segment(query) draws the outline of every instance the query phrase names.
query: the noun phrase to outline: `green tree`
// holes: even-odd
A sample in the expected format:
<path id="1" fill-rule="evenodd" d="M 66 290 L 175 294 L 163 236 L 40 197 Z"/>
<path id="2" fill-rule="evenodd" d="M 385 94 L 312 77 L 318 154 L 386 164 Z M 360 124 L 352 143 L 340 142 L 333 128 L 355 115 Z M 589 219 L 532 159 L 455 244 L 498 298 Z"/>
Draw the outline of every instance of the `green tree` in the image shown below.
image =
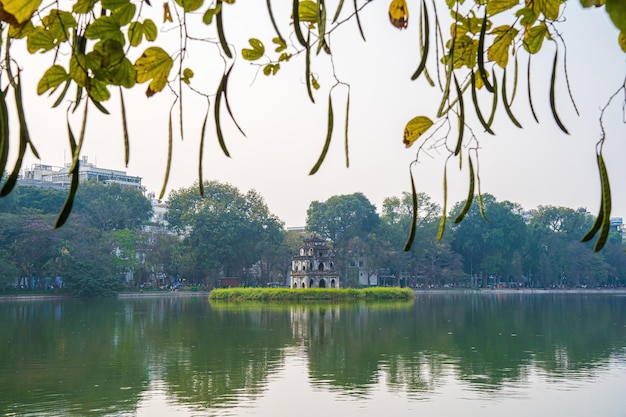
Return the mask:
<path id="1" fill-rule="evenodd" d="M 448 238 L 439 241 L 435 239 L 439 225 L 441 213 L 441 207 L 433 201 L 429 195 L 421 192 L 416 195 L 415 220 L 415 241 L 419 243 L 412 246 L 408 252 L 400 251 L 406 241 L 406 231 L 410 226 L 413 214 L 413 201 L 411 193 L 404 192 L 401 197 L 390 197 L 383 200 L 382 228 L 379 229 L 378 236 L 389 236 L 390 264 L 394 273 L 397 277 L 405 277 L 410 285 L 419 286 L 437 285 L 459 281 L 463 276 L 460 256 L 452 251 Z"/>
<path id="2" fill-rule="evenodd" d="M 196 281 L 201 281 L 208 277 L 210 285 L 221 275 L 235 277 L 240 277 L 245 269 L 258 262 L 265 263 L 267 272 L 271 269 L 266 267 L 272 263 L 271 257 L 276 249 L 283 241 L 283 223 L 271 213 L 258 193 L 251 191 L 244 196 L 233 186 L 216 182 L 205 182 L 203 186 L 204 190 L 204 198 L 197 193 L 197 186 L 177 190 L 170 193 L 167 221 L 172 229 L 184 235 L 186 252 L 183 260 L 190 278 Z"/>
<path id="3" fill-rule="evenodd" d="M 66 192 L 58 189 L 30 186 L 24 186 L 20 185 L 9 195 L 0 199 L 0 212 L 4 212 L 16 214 L 33 214 L 37 213 L 42 214 L 55 214 L 59 212 L 63 206 L 64 201 L 66 197 Z"/>
<path id="4" fill-rule="evenodd" d="M 520 205 L 506 201 L 498 202 L 494 196 L 487 194 L 482 197 L 484 209 L 488 214 L 488 219 L 483 218 L 477 201 L 473 204 L 462 222 L 458 223 L 451 227 L 452 231 L 451 245 L 454 251 L 463 256 L 464 271 L 472 276 L 482 274 L 484 278 L 492 275 L 505 281 L 521 279 L 523 272 L 523 260 L 527 242 L 527 232 Z M 462 209 L 461 202 L 451 209 L 452 218 L 456 218 Z"/>
<path id="5" fill-rule="evenodd" d="M 114 183 L 105 184 L 94 180 L 83 182 L 76 197 L 74 212 L 85 217 L 93 227 L 106 231 L 124 229 L 138 230 L 149 221 L 152 215 L 152 207 L 150 202 L 138 189 Z"/>
<path id="6" fill-rule="evenodd" d="M 373 231 L 377 226 L 380 220 L 375 207 L 362 193 L 355 193 L 350 195 L 332 196 L 326 202 L 313 201 L 307 210 L 306 231 L 317 233 L 324 238 L 332 241 L 336 247 L 341 247 L 354 237 L 361 237 Z"/>
<path id="7" fill-rule="evenodd" d="M 64 228 L 56 231 L 60 234 L 59 243 L 57 247 L 58 258 L 55 263 L 58 269 L 58 274 L 63 278 L 64 284 L 69 291 L 78 296 L 85 297 L 112 296 L 121 290 L 124 277 L 123 271 L 117 266 L 117 259 L 114 253 L 114 246 L 106 233 L 92 226 L 89 221 L 79 216 L 73 217 Z"/>

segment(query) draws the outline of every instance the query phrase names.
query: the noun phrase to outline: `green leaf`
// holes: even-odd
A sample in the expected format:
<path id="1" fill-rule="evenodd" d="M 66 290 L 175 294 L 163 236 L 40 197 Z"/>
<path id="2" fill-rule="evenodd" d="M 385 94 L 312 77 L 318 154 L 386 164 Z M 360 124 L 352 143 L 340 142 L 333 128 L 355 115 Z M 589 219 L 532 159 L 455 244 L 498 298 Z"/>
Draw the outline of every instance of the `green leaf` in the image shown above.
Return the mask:
<path id="1" fill-rule="evenodd" d="M 287 45 L 283 38 L 275 37 L 271 41 L 278 46 L 275 48 L 275 52 L 279 53 L 280 52 L 284 51 L 287 47 Z"/>
<path id="2" fill-rule="evenodd" d="M 422 0 L 422 12 L 420 24 L 420 41 L 423 36 L 423 42 L 420 42 L 421 50 L 422 54 L 420 62 L 415 72 L 411 77 L 411 80 L 415 80 L 419 77 L 426 67 L 426 65 L 429 49 L 430 39 L 429 41 L 430 33 L 428 11 L 425 0 Z"/>
<path id="3" fill-rule="evenodd" d="M 110 10 L 115 10 L 120 8 L 130 3 L 130 1 L 128 0 L 101 0 L 101 4 L 103 8 Z"/>
<path id="4" fill-rule="evenodd" d="M 116 20 L 119 26 L 125 26 L 129 24 L 132 20 L 135 14 L 136 10 L 136 4 L 129 3 L 113 11 L 112 18 Z"/>
<path id="5" fill-rule="evenodd" d="M 124 36 L 116 19 L 110 16 L 103 16 L 92 22 L 87 28 L 85 32 L 85 39 L 114 39 L 123 45 L 125 41 Z"/>
<path id="6" fill-rule="evenodd" d="M 272 75 L 276 75 L 276 74 L 280 68 L 280 64 L 268 64 L 263 67 L 263 71 L 264 75 L 268 76 Z"/>
<path id="7" fill-rule="evenodd" d="M 615 26 L 622 32 L 626 32 L 626 2 L 623 0 L 606 0 L 606 10 Z"/>
<path id="8" fill-rule="evenodd" d="M 63 67 L 59 65 L 52 65 L 44 74 L 40 80 L 38 84 L 37 90 L 37 94 L 40 95 L 47 91 L 51 89 L 55 89 L 61 84 L 69 79 L 69 75 L 68 75 Z"/>
<path id="9" fill-rule="evenodd" d="M 611 196 L 610 183 L 607 170 L 601 152 L 597 155 L 601 181 L 602 209 L 603 213 L 602 217 L 602 225 L 598 239 L 594 247 L 594 251 L 598 251 L 603 248 L 607 240 L 610 230 L 610 219 L 612 202 L 611 201 Z"/>
<path id="10" fill-rule="evenodd" d="M 549 98 L 551 110 L 555 121 L 559 127 L 564 133 L 569 134 L 568 130 L 566 128 L 561 121 L 557 113 L 556 108 L 555 85 L 556 81 L 556 77 L 558 58 L 558 50 L 557 50 L 554 57 L 553 64 L 550 89 Z"/>
<path id="11" fill-rule="evenodd" d="M 508 102 L 506 86 L 506 76 L 507 72 L 505 68 L 503 73 L 502 86 L 502 99 L 506 112 L 510 119 L 516 127 L 521 128 L 523 127 L 515 117 L 512 112 L 511 103 Z"/>
<path id="12" fill-rule="evenodd" d="M 409 121 L 405 127 L 404 132 L 403 142 L 406 148 L 408 148 L 422 135 L 432 126 L 433 122 L 431 119 L 426 116 L 417 116 Z"/>
<path id="13" fill-rule="evenodd" d="M 128 37 L 130 45 L 135 47 L 141 44 L 143 37 L 143 23 L 135 21 L 130 23 L 128 30 Z"/>
<path id="14" fill-rule="evenodd" d="M 150 96 L 157 92 L 161 91 L 166 85 L 173 63 L 172 59 L 161 47 L 149 47 L 144 52 L 140 58 L 136 61 L 134 65 L 137 75 L 137 83 L 143 83 L 151 79 L 148 90 L 146 94 Z"/>
<path id="15" fill-rule="evenodd" d="M 111 84 L 126 87 L 124 88 L 129 88 L 133 87 L 136 83 L 137 75 L 135 68 L 132 63 L 128 58 L 124 57 L 120 63 L 110 68 L 108 72 L 108 79 Z"/>
<path id="16" fill-rule="evenodd" d="M 204 1 L 205 0 L 175 0 L 177 4 L 183 8 L 185 12 L 192 12 L 198 9 L 203 5 Z"/>
<path id="17" fill-rule="evenodd" d="M 337 20 L 341 12 L 344 2 L 344 0 L 339 0 L 339 4 L 338 5 L 332 21 L 332 23 L 335 23 Z"/>
<path id="18" fill-rule="evenodd" d="M 306 42 L 305 65 L 305 73 L 307 92 L 310 99 L 314 104 L 315 102 L 312 92 L 311 85 L 311 81 L 312 77 L 310 63 L 310 56 L 309 35 Z"/>
<path id="19" fill-rule="evenodd" d="M 32 21 L 29 21 L 24 24 L 19 26 L 15 26 L 9 25 L 8 33 L 9 37 L 16 39 L 21 39 L 26 37 L 30 35 L 35 29 L 34 24 L 33 26 Z"/>
<path id="20" fill-rule="evenodd" d="M 463 94 L 457 80 L 456 75 L 453 76 L 457 95 L 459 110 L 459 115 L 458 128 L 459 132 L 457 142 L 454 153 L 455 156 L 459 154 L 461 150 L 462 146 L 464 133 L 465 123 L 465 112 L 463 98 Z"/>
<path id="21" fill-rule="evenodd" d="M 81 14 L 86 14 L 92 12 L 94 6 L 97 1 L 98 0 L 79 0 L 72 6 L 72 10 L 74 13 Z"/>
<path id="22" fill-rule="evenodd" d="M 72 209 L 79 182 L 79 173 L 80 165 L 78 160 L 72 167 L 70 172 L 71 176 L 70 189 L 61 211 L 55 223 L 55 229 L 63 226 L 69 217 Z M 71 150 L 73 154 L 76 152 L 76 143 L 68 121 L 68 129 L 70 140 Z"/>
<path id="23" fill-rule="evenodd" d="M 224 90 L 227 84 L 228 79 L 232 66 L 228 70 L 223 76 L 218 87 L 215 97 L 214 110 L 214 119 L 216 131 L 218 142 L 225 156 L 230 157 L 229 152 L 226 146 L 221 127 L 221 119 L 220 115 L 221 107 L 221 99 L 224 94 Z"/>
<path id="24" fill-rule="evenodd" d="M 130 145 L 128 128 L 125 103 L 122 88 L 119 89 L 120 95 L 120 101 L 122 121 L 123 134 L 125 154 L 125 165 L 127 168 L 129 163 L 130 149 Z"/>
<path id="25" fill-rule="evenodd" d="M 222 3 L 218 2 L 215 8 L 210 8 L 204 13 L 202 21 L 207 25 L 209 25 L 212 23 L 213 17 L 219 13 L 220 13 L 221 9 L 221 4 Z"/>
<path id="26" fill-rule="evenodd" d="M 322 164 L 328 152 L 332 136 L 332 132 L 334 123 L 333 109 L 332 104 L 332 96 L 329 92 L 328 109 L 328 118 L 327 133 L 323 149 L 316 163 L 313 167 L 309 173 L 309 175 L 314 175 L 318 171 Z"/>
<path id="27" fill-rule="evenodd" d="M 27 39 L 27 48 L 30 53 L 33 54 L 41 50 L 43 52 L 49 51 L 55 47 L 55 41 L 52 35 L 47 31 L 41 27 L 36 27 L 29 35 Z"/>
<path id="28" fill-rule="evenodd" d="M 473 164 L 471 157 L 468 158 L 469 162 L 469 177 L 470 175 L 468 194 L 464 206 L 458 216 L 455 218 L 454 223 L 456 224 L 460 223 L 468 212 L 471 207 L 473 200 L 474 196 L 475 180 Z"/>
<path id="29" fill-rule="evenodd" d="M 278 37 L 283 43 L 284 39 L 281 34 L 276 23 L 271 5 L 271 0 L 266 0 L 266 5 L 271 22 Z"/>
<path id="30" fill-rule="evenodd" d="M 518 0 L 489 0 L 486 4 L 486 11 L 488 15 L 493 16 L 497 14 L 510 9 L 518 5 L 521 2 Z"/>
<path id="31" fill-rule="evenodd" d="M 411 248 L 416 234 L 418 210 L 418 204 L 417 195 L 414 178 L 412 170 L 410 170 L 411 189 L 412 201 L 412 214 L 411 219 L 410 230 L 409 235 L 404 247 L 405 252 L 409 251 Z"/>
<path id="32" fill-rule="evenodd" d="M 518 10 L 515 15 L 521 18 L 519 23 L 523 26 L 531 26 L 537 21 L 538 17 L 537 13 L 533 9 L 528 7 L 525 7 Z"/>
<path id="33" fill-rule="evenodd" d="M 512 27 L 504 25 L 496 28 L 491 31 L 491 34 L 496 34 L 496 38 L 488 51 L 488 57 L 490 61 L 495 61 L 502 69 L 507 67 L 509 56 L 509 49 L 513 42 L 519 31 Z"/>
<path id="34" fill-rule="evenodd" d="M 0 4 L 4 14 L 8 14 L 11 18 L 5 20 L 9 23 L 16 26 L 21 24 L 29 20 L 35 11 L 37 11 L 41 3 L 41 0 L 1 0 Z"/>
<path id="35" fill-rule="evenodd" d="M 173 130 L 172 113 L 171 109 L 169 114 L 168 131 L 168 154 L 167 159 L 166 170 L 162 188 L 159 195 L 159 199 L 163 199 L 166 191 L 170 173 L 171 169 L 171 165 L 173 150 Z"/>
<path id="36" fill-rule="evenodd" d="M 193 79 L 194 73 L 191 69 L 187 68 L 186 67 L 183 71 L 182 77 L 182 81 L 187 84 L 190 84 L 191 80 L 192 77 Z"/>
<path id="37" fill-rule="evenodd" d="M 250 61 L 254 61 L 261 58 L 265 52 L 265 48 L 262 42 L 255 38 L 249 39 L 249 43 L 253 49 L 242 49 L 242 54 L 243 58 Z"/>
<path id="38" fill-rule="evenodd" d="M 487 18 L 487 14 L 485 13 L 482 23 L 479 38 L 477 49 L 477 62 L 479 71 L 480 79 L 485 86 L 488 91 L 492 93 L 494 92 L 494 88 L 491 84 L 488 79 L 487 73 L 485 69 L 484 62 L 484 47 L 485 41 L 486 31 L 490 23 Z"/>
<path id="39" fill-rule="evenodd" d="M 353 0 L 354 13 L 361 38 L 362 38 L 364 42 L 366 40 L 364 34 L 364 33 L 361 22 L 359 12 L 357 5 L 357 0 Z M 408 20 L 405 20 L 405 28 L 408 23 Z M 408 10 L 406 16 L 408 19 Z"/>
<path id="40" fill-rule="evenodd" d="M 88 76 L 87 75 L 87 60 L 85 55 L 74 54 L 70 59 L 69 75 L 74 82 L 80 87 L 85 87 L 87 83 Z"/>
<path id="41" fill-rule="evenodd" d="M 145 19 L 143 23 L 143 32 L 146 39 L 146 40 L 151 41 L 155 41 L 157 37 L 157 27 L 155 23 L 150 19 Z"/>
<path id="42" fill-rule="evenodd" d="M 618 37 L 618 43 L 623 52 L 626 52 L 626 31 L 621 31 Z"/>
<path id="43" fill-rule="evenodd" d="M 77 23 L 73 15 L 69 12 L 57 10 L 52 10 L 49 15 L 43 18 L 42 22 L 55 40 L 60 42 L 64 42 L 70 40 L 70 29 L 76 28 Z"/>
<path id="44" fill-rule="evenodd" d="M 317 5 L 314 1 L 308 0 L 304 0 L 299 2 L 298 11 L 299 22 L 304 22 L 317 23 L 318 17 L 318 9 Z"/>
<path id="45" fill-rule="evenodd" d="M 304 38 L 300 25 L 299 12 L 298 14 L 299 8 L 299 0 L 292 0 L 292 15 L 294 26 L 294 31 L 296 35 L 297 40 L 302 46 L 307 47 L 307 42 Z"/>
<path id="46" fill-rule="evenodd" d="M 222 49 L 228 58 L 232 58 L 233 57 L 227 42 L 225 36 L 223 25 L 223 11 L 222 11 L 216 15 L 216 23 L 219 41 Z M 222 1 L 218 0 L 218 4 Z"/>
<path id="47" fill-rule="evenodd" d="M 544 15 L 546 19 L 550 20 L 554 20 L 558 19 L 559 11 L 561 3 L 561 0 L 543 0 L 535 2 L 536 7 L 538 7 L 540 12 Z"/>
<path id="48" fill-rule="evenodd" d="M 437 240 L 440 241 L 443 237 L 445 229 L 446 222 L 447 216 L 447 197 L 448 193 L 447 182 L 447 163 L 444 167 L 443 186 L 443 201 L 442 214 L 440 220 L 437 236 Z"/>
<path id="49" fill-rule="evenodd" d="M 495 136 L 495 134 L 484 118 L 478 102 L 476 90 L 476 77 L 474 71 L 471 74 L 471 87 L 472 99 L 477 116 L 479 120 L 485 131 Z"/>
<path id="50" fill-rule="evenodd" d="M 533 27 L 525 33 L 523 44 L 524 49 L 531 54 L 535 54 L 540 51 L 543 41 L 548 33 L 548 29 L 544 22 L 536 26 Z"/>
<path id="51" fill-rule="evenodd" d="M 107 87 L 107 83 L 92 78 L 90 80 L 89 87 L 88 91 L 91 98 L 95 101 L 100 102 L 107 101 L 110 97 L 110 93 Z"/>

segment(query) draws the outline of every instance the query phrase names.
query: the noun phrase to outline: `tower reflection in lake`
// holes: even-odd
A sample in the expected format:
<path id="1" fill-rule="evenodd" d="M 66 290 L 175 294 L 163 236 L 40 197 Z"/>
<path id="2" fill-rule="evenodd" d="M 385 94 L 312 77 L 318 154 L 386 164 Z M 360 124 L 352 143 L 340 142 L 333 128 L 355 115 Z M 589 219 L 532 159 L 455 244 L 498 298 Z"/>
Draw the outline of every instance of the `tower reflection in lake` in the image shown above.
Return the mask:
<path id="1" fill-rule="evenodd" d="M 626 384 L 626 297 L 618 294 L 420 294 L 410 303 L 284 304 L 211 304 L 204 298 L 170 297 L 143 299 L 0 302 L 0 415 L 87 415 L 152 416 L 156 415 L 309 416 L 330 415 L 379 416 L 385 414 L 408 416 L 424 412 L 430 415 L 501 416 L 553 415 L 570 417 L 595 415 L 624 417 L 626 406 L 622 391 Z"/>

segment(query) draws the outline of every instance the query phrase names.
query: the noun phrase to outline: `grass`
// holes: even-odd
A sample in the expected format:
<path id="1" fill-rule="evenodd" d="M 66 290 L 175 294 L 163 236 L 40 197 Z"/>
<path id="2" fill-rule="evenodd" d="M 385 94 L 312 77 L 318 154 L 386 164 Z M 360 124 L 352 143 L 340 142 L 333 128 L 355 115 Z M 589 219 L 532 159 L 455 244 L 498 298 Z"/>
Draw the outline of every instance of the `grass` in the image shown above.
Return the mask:
<path id="1" fill-rule="evenodd" d="M 326 289 L 314 288 L 302 289 L 280 288 L 239 288 L 219 289 L 213 290 L 209 296 L 209 300 L 216 301 L 327 301 L 372 300 L 370 301 L 387 300 L 406 300 L 414 298 L 414 292 L 409 288 L 387 287 L 371 287 L 373 288 L 357 289 L 352 288 L 338 289 Z"/>

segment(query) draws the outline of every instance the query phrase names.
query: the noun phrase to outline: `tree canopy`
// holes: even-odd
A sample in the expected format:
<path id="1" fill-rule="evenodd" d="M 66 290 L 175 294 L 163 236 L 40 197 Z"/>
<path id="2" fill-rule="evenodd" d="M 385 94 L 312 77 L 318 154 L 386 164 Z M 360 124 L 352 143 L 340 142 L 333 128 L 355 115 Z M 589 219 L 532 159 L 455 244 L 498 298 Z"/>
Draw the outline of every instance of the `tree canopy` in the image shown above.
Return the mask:
<path id="1" fill-rule="evenodd" d="M 226 115 L 236 124 L 236 110 L 229 105 L 228 79 L 239 55 L 266 76 L 278 76 L 286 65 L 301 65 L 305 90 L 313 103 L 320 83 L 314 66 L 321 55 L 334 56 L 334 36 L 343 26 L 356 31 L 366 40 L 360 13 L 373 2 L 355 0 L 350 8 L 343 0 L 292 0 L 290 17 L 274 13 L 272 0 L 266 2 L 267 20 L 274 32 L 270 42 L 262 35 L 249 37 L 247 44 L 233 44 L 228 36 L 235 30 L 252 29 L 237 26 L 237 15 L 245 9 L 233 0 L 177 0 L 164 2 L 161 8 L 147 0 L 82 0 L 67 3 L 41 0 L 2 0 L 0 17 L 5 59 L 1 65 L 0 114 L 0 173 L 8 168 L 9 145 L 16 146 L 18 157 L 0 191 L 0 196 L 7 196 L 15 186 L 26 151 L 39 155 L 27 130 L 33 116 L 27 112 L 22 99 L 25 89 L 19 55 L 25 48 L 46 68 L 36 86 L 36 93 L 53 95 L 52 107 L 67 106 L 67 135 L 72 157 L 72 187 L 56 224 L 64 224 L 78 188 L 79 158 L 87 130 L 90 108 L 108 114 L 108 105 L 114 98 L 120 102 L 125 158 L 128 164 L 130 136 L 127 123 L 133 112 L 126 109 L 124 91 L 145 83 L 146 97 L 152 97 L 167 89 L 173 93 L 167 134 L 171 160 L 173 136 L 184 136 L 183 116 L 186 94 L 193 94 L 208 102 L 201 124 L 202 138 L 198 153 L 200 194 L 203 182 L 202 156 L 209 117 L 213 117 L 215 138 L 226 156 L 230 155 L 221 125 Z M 565 44 L 558 25 L 566 18 L 568 1 L 554 0 L 540 1 L 499 0 L 445 1 L 445 6 L 424 0 L 409 4 L 404 0 L 390 0 L 388 12 L 390 24 L 401 30 L 412 24 L 419 25 L 419 60 L 411 79 L 421 79 L 440 92 L 434 118 L 420 113 L 406 122 L 402 140 L 406 146 L 416 148 L 415 162 L 434 149 L 446 159 L 443 184 L 445 196 L 447 163 L 456 160 L 459 166 L 466 167 L 469 179 L 468 199 L 457 219 L 462 219 L 469 209 L 476 193 L 480 196 L 479 153 L 481 135 L 495 135 L 494 119 L 504 117 L 519 128 L 522 124 L 512 111 L 519 80 L 526 81 L 532 117 L 537 121 L 531 86 L 532 58 L 540 53 L 554 56 L 547 98 L 554 123 L 566 134 L 570 132 L 559 115 L 557 91 L 571 97 L 565 57 Z M 604 128 L 597 147 L 597 161 L 602 191 L 599 215 L 583 240 L 590 240 L 597 236 L 596 249 L 600 249 L 609 237 L 611 194 L 608 171 L 602 152 L 605 139 Z M 338 89 L 346 90 L 344 130 L 347 166 L 350 105 L 350 81 L 336 74 L 331 63 L 333 82 L 327 95 L 327 131 L 322 151 L 309 172 L 314 175 L 324 162 L 333 134 Z M 622 0 L 580 0 L 584 7 L 604 7 L 619 34 L 617 43 L 626 52 L 626 6 Z M 220 58 L 215 62 L 192 65 L 189 52 L 196 44 L 216 49 Z M 599 122 L 602 129 L 605 110 L 625 87 L 623 83 L 601 108 Z M 197 75 L 216 71 L 220 74 L 214 84 Z M 444 234 L 447 203 L 443 203 L 439 239 Z M 168 161 L 161 197 L 165 194 L 170 168 Z M 411 238 L 415 231 L 415 222 L 411 222 Z M 171 32 L 179 39 L 171 43 Z"/>

